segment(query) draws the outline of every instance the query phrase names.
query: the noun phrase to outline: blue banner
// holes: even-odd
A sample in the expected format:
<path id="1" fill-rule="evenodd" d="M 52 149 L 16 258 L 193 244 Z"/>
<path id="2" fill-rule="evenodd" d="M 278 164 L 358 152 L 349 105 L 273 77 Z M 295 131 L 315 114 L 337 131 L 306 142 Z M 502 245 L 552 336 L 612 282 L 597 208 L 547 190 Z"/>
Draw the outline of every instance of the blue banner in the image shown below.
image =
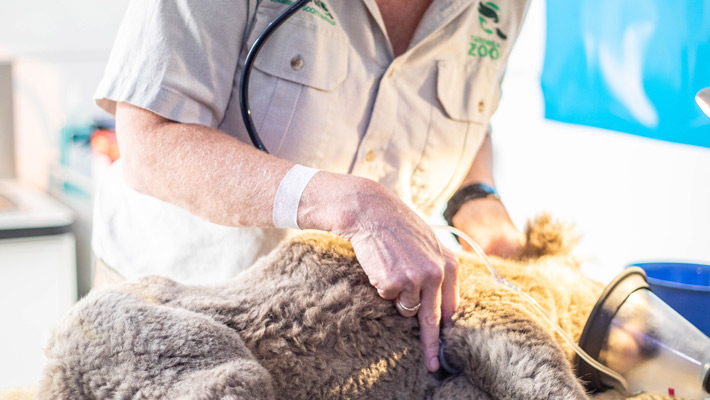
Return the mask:
<path id="1" fill-rule="evenodd" d="M 547 32 L 545 62 L 542 78 L 542 87 L 545 99 L 545 116 L 549 119 L 625 132 L 646 137 L 710 148 L 710 119 L 700 109 L 695 101 L 696 92 L 710 85 L 710 0 L 547 0 Z"/>

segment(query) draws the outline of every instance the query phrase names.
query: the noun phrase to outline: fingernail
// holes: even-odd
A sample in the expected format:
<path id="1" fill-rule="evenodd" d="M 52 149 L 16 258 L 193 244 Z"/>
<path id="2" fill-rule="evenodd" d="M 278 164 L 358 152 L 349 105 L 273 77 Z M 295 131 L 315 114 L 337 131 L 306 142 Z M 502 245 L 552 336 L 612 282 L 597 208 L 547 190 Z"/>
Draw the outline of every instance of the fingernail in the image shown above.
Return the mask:
<path id="1" fill-rule="evenodd" d="M 439 368 L 439 362 L 437 357 L 434 357 L 430 359 L 428 363 L 428 369 L 433 372 L 437 371 Z"/>

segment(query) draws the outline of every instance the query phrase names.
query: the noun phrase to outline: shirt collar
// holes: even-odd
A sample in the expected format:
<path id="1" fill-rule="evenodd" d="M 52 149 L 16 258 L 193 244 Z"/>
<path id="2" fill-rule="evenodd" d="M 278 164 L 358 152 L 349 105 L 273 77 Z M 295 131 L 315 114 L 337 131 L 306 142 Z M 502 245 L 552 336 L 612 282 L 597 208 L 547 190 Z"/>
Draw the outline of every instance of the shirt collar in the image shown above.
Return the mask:
<path id="1" fill-rule="evenodd" d="M 459 15 L 470 5 L 477 0 L 434 0 L 422 18 L 414 34 L 407 52 L 414 48 L 432 34 L 446 25 Z M 363 0 L 366 7 L 378 25 L 385 37 L 388 37 L 384 21 L 375 0 Z"/>
<path id="2" fill-rule="evenodd" d="M 422 19 L 413 36 L 410 49 L 415 47 L 429 36 L 449 23 L 463 12 L 466 8 L 472 4 L 476 0 L 434 0 Z"/>

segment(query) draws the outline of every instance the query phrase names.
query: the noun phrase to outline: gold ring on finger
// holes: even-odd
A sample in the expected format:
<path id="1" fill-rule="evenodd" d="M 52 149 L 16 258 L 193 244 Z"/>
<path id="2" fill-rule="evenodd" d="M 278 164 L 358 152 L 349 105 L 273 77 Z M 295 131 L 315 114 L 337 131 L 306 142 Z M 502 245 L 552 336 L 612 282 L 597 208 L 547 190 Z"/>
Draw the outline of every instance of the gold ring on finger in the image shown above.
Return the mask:
<path id="1" fill-rule="evenodd" d="M 399 299 L 398 297 L 397 302 L 400 308 L 408 312 L 417 313 L 421 306 L 421 302 L 420 302 L 416 305 L 412 307 L 408 307 L 406 306 L 402 303 L 400 297 Z"/>

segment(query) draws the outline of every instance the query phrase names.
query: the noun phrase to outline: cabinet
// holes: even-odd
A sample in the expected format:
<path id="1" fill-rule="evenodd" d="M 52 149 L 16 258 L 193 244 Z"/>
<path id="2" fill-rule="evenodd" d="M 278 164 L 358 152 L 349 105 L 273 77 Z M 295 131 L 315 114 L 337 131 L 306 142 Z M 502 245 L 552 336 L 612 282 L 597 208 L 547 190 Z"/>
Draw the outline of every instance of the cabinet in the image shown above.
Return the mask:
<path id="1" fill-rule="evenodd" d="M 77 300 L 76 247 L 74 236 L 70 231 L 74 218 L 72 211 L 47 195 L 10 180 L 0 180 L 0 389 L 37 384 L 45 361 L 43 349 L 52 330 L 62 319 Z"/>

